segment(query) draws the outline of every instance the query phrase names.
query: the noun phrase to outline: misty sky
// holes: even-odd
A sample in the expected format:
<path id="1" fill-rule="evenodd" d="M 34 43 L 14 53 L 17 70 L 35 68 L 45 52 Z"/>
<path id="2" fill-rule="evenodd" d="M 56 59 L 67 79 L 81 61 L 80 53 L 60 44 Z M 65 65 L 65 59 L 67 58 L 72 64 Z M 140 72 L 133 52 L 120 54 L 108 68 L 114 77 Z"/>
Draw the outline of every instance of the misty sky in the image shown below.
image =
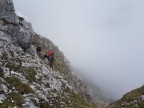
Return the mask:
<path id="1" fill-rule="evenodd" d="M 124 94 L 129 91 L 135 88 L 142 86 L 144 83 L 144 5 L 144 0 L 13 0 L 15 5 L 16 13 L 20 15 L 25 17 L 28 21 L 32 23 L 34 30 L 41 35 L 47 37 L 60 47 L 58 48 L 63 51 L 65 55 L 70 61 L 73 66 L 79 68 L 82 72 L 85 75 L 92 81 L 96 84 L 100 85 L 104 89 L 111 92 L 116 98 L 120 98 Z"/>

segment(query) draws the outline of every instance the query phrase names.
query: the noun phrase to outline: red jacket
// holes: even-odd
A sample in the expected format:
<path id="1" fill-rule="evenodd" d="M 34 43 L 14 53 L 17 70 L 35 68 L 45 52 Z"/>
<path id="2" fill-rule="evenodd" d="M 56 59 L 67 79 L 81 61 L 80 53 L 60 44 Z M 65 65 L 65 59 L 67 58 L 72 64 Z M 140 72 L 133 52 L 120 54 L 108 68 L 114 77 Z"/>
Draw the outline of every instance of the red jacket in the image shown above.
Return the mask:
<path id="1" fill-rule="evenodd" d="M 48 53 L 47 51 L 48 56 L 54 56 L 54 51 L 49 50 Z"/>

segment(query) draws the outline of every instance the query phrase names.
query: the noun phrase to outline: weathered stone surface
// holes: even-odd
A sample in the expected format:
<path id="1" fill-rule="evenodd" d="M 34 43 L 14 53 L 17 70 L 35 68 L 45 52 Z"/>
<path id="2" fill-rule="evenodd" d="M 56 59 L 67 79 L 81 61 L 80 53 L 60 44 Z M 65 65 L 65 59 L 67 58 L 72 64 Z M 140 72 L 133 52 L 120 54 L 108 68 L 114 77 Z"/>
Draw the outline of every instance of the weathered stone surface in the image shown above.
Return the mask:
<path id="1" fill-rule="evenodd" d="M 0 19 L 2 19 L 9 23 L 18 24 L 19 21 L 17 15 L 15 13 L 14 6 L 12 0 L 0 0 Z"/>
<path id="2" fill-rule="evenodd" d="M 10 42 L 10 36 L 5 33 L 1 31 L 0 32 L 0 41 L 5 41 Z"/>
<path id="3" fill-rule="evenodd" d="M 12 37 L 14 38 L 12 38 L 14 42 L 16 42 L 24 49 L 26 49 L 30 47 L 32 42 L 32 38 L 34 34 L 34 32 L 30 23 L 29 23 L 24 20 L 21 22 L 23 26 L 19 26 L 18 28 L 16 27 L 12 30 L 13 34 Z"/>
<path id="4" fill-rule="evenodd" d="M 1 27 L 0 30 L 1 30 L 7 34 L 11 36 L 13 42 L 18 44 L 19 45 L 24 49 L 25 49 L 29 48 L 32 42 L 32 37 L 34 34 L 34 32 L 31 26 L 31 24 L 30 24 L 25 21 L 22 22 L 23 26 L 8 24 L 7 24 Z"/>
<path id="5" fill-rule="evenodd" d="M 12 0 L 0 0 L 0 30 L 11 37 L 12 42 L 17 44 L 21 46 L 24 50 L 28 49 L 30 47 L 32 42 L 32 38 L 34 34 L 34 32 L 30 23 L 26 22 L 25 20 L 20 17 L 18 17 L 15 13 L 15 12 Z M 1 35 L 1 37 L 5 37 L 3 36 Z"/>

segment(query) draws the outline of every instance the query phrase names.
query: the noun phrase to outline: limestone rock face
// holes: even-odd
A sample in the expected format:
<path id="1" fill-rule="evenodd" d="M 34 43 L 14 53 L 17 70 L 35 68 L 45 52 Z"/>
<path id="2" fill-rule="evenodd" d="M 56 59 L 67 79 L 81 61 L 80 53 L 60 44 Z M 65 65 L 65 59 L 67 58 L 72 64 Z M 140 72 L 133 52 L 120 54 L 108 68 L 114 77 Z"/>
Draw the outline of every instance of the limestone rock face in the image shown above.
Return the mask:
<path id="1" fill-rule="evenodd" d="M 18 22 L 18 18 L 16 14 L 15 13 L 15 12 L 12 0 L 0 0 L 0 19 L 3 19 L 9 23 L 18 24 L 19 20 Z"/>
<path id="2" fill-rule="evenodd" d="M 20 46 L 25 50 L 29 48 L 30 47 L 32 42 L 32 38 L 34 34 L 34 32 L 30 23 L 26 22 L 23 18 L 19 17 L 15 14 L 15 12 L 12 0 L 0 0 L 0 31 L 1 31 L 10 36 L 11 37 L 11 41 L 14 43 L 18 44 Z M 0 38 L 3 37 L 2 35 Z"/>

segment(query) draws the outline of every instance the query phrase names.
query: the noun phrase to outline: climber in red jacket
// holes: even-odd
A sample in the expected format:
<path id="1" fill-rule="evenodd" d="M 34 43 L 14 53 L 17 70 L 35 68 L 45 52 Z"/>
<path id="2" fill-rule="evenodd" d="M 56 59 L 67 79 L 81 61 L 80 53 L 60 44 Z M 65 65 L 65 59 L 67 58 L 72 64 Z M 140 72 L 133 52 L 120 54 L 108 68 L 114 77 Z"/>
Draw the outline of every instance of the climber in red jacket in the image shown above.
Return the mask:
<path id="1" fill-rule="evenodd" d="M 46 57 L 47 58 L 49 62 L 49 66 L 53 69 L 53 65 L 54 57 L 54 51 L 50 50 L 42 57 L 45 58 Z"/>

